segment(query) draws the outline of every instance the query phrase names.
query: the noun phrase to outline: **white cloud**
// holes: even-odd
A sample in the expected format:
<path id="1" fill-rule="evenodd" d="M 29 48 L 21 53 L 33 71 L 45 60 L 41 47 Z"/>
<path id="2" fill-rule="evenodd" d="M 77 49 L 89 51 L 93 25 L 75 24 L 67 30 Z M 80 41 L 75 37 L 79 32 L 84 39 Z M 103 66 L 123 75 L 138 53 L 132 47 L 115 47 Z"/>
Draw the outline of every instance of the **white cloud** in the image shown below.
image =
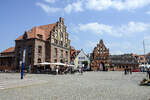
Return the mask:
<path id="1" fill-rule="evenodd" d="M 45 0 L 45 2 L 50 3 L 55 3 L 57 1 L 55 0 Z"/>
<path id="2" fill-rule="evenodd" d="M 43 3 L 37 2 L 36 5 L 41 7 L 46 13 L 54 13 L 60 11 L 60 8 L 51 7 Z"/>
<path id="3" fill-rule="evenodd" d="M 69 13 L 73 11 L 78 12 L 82 12 L 83 10 L 82 6 L 82 2 L 80 1 L 76 2 L 75 2 L 71 4 L 68 4 L 64 9 L 66 13 Z"/>
<path id="4" fill-rule="evenodd" d="M 110 0 L 85 0 L 87 1 L 86 6 L 88 9 L 99 10 L 107 9 L 108 8 L 112 5 L 112 1 Z"/>
<path id="5" fill-rule="evenodd" d="M 114 29 L 113 33 L 115 33 L 117 34 L 115 35 L 120 34 L 120 36 L 132 36 L 136 34 L 137 33 L 143 32 L 149 30 L 150 26 L 150 24 L 148 24 L 140 22 L 134 22 L 132 21 L 130 22 L 126 25 L 122 25 L 119 27 L 114 27 Z"/>
<path id="6" fill-rule="evenodd" d="M 96 10 L 104 10 L 109 8 L 113 8 L 119 10 L 133 10 L 139 8 L 143 8 L 141 7 L 148 6 L 150 4 L 150 0 L 123 0 L 125 1 L 121 0 L 86 0 L 86 4 L 85 2 L 87 9 Z"/>
<path id="7" fill-rule="evenodd" d="M 99 11 L 108 9 L 112 9 L 112 8 L 120 11 L 121 10 L 129 10 L 127 11 L 138 9 L 136 8 L 140 8 L 150 5 L 150 0 L 74 0 L 74 2 L 72 2 L 69 0 L 64 0 L 65 4 L 67 3 L 69 5 L 65 5 L 64 9 L 63 7 L 64 12 L 68 13 L 75 12 L 81 12 L 87 10 L 95 10 Z M 41 7 L 45 12 L 56 12 L 60 10 L 60 8 L 57 8 L 51 7 L 42 3 L 38 2 L 37 5 Z M 55 0 L 44 0 L 45 2 L 50 3 L 54 3 L 57 1 Z M 147 11 L 149 12 L 145 12 L 148 14 L 150 14 L 150 11 Z"/>
<path id="8" fill-rule="evenodd" d="M 143 23 L 141 22 L 134 22 L 132 21 L 127 24 L 128 25 L 113 26 L 102 24 L 97 23 L 97 22 L 85 24 L 79 24 L 78 27 L 79 31 L 85 31 L 83 32 L 88 31 L 91 33 L 100 35 L 105 34 L 112 35 L 110 36 L 120 37 L 125 36 L 129 37 L 141 32 L 144 32 L 150 29 L 150 24 Z"/>
<path id="9" fill-rule="evenodd" d="M 81 24 L 79 24 L 79 29 L 82 31 L 90 31 L 97 34 L 110 33 L 111 33 L 112 29 L 112 27 L 107 25 L 97 23 L 96 21 L 95 23 Z"/>

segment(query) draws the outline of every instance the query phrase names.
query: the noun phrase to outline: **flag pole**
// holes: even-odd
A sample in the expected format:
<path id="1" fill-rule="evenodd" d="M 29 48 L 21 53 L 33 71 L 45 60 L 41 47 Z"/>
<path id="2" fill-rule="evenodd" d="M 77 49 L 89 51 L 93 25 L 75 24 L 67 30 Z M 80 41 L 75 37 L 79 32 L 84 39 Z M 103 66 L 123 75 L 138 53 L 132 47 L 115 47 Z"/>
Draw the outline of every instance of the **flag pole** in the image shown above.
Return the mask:
<path id="1" fill-rule="evenodd" d="M 145 65 L 146 60 L 145 55 L 145 41 L 143 39 L 143 43 L 144 55 L 144 67 Z"/>

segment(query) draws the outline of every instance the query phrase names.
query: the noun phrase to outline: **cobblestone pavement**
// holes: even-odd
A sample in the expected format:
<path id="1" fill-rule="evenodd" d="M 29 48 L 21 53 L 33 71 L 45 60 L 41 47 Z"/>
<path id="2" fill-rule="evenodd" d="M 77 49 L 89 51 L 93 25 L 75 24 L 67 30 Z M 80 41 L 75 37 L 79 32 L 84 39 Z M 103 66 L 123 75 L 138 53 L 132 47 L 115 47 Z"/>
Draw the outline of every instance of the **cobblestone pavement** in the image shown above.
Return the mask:
<path id="1" fill-rule="evenodd" d="M 0 73 L 0 100 L 148 100 L 150 97 L 150 87 L 143 86 L 139 86 L 140 81 L 147 75 L 143 73 L 134 73 L 131 75 L 124 75 L 123 72 L 86 72 L 82 75 L 81 75 L 77 73 L 73 75 L 57 75 L 37 74 L 27 74 L 23 80 L 20 80 L 20 74 Z"/>

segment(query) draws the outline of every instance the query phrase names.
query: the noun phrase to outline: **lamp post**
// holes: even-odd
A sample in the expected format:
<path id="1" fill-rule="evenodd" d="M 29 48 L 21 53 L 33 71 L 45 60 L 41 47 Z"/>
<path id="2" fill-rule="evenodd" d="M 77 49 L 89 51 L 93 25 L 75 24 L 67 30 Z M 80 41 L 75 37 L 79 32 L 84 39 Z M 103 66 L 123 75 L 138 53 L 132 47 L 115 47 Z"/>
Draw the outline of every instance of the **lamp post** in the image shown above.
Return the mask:
<path id="1" fill-rule="evenodd" d="M 24 74 L 24 70 L 25 60 L 26 50 L 25 46 L 23 52 L 23 57 L 21 70 L 21 79 L 23 79 Z"/>

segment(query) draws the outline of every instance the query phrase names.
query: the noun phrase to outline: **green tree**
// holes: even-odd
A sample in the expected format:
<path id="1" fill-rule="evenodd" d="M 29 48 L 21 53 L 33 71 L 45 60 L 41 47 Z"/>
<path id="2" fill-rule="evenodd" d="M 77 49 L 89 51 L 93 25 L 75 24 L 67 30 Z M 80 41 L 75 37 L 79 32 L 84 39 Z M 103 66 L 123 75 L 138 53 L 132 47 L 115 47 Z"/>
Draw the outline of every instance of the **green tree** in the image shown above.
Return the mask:
<path id="1" fill-rule="evenodd" d="M 82 65 L 83 63 L 85 67 L 86 66 L 87 68 L 88 64 L 88 61 L 82 61 Z"/>

